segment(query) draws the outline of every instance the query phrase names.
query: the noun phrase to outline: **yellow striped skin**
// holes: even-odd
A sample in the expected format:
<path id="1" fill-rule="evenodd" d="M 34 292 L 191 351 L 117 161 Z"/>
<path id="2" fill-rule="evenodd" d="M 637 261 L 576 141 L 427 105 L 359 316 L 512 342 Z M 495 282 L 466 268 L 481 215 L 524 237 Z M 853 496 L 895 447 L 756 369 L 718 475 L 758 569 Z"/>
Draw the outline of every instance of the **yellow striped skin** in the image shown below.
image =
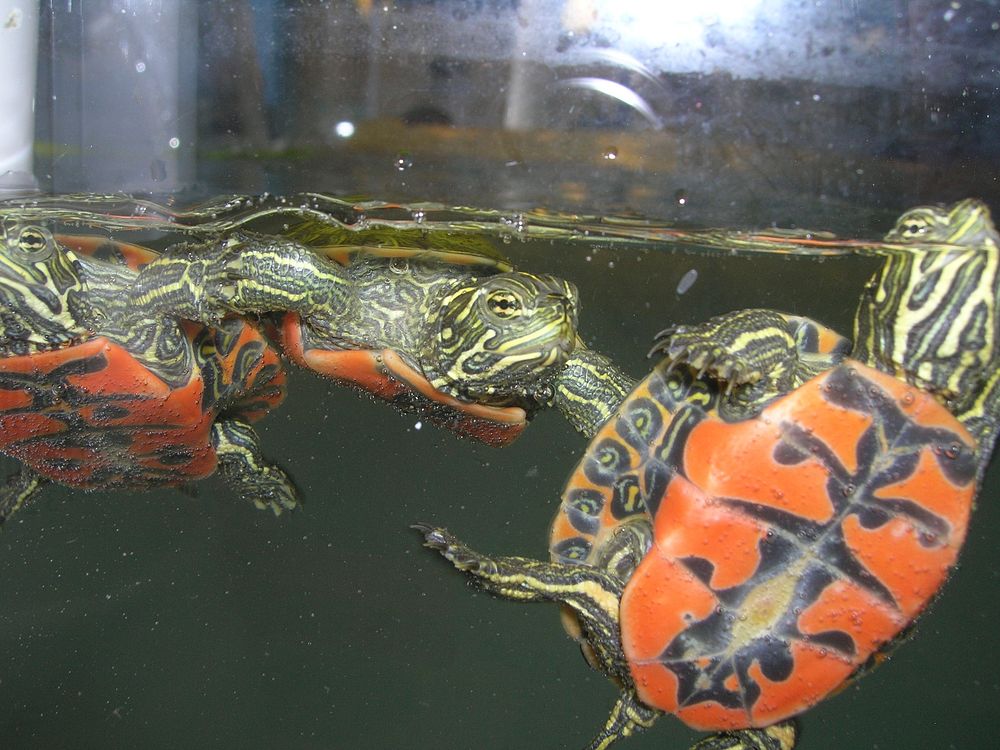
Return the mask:
<path id="1" fill-rule="evenodd" d="M 902 250 L 888 255 L 882 268 L 866 287 L 855 319 L 855 358 L 935 394 L 977 439 L 983 459 L 982 472 L 996 436 L 998 415 L 997 372 L 1000 367 L 1000 324 L 996 301 L 1000 291 L 1000 239 L 986 206 L 977 200 L 964 200 L 948 208 L 922 207 L 906 212 L 886 237 L 888 241 L 912 245 L 912 252 Z"/>
<path id="2" fill-rule="evenodd" d="M 0 355 L 26 354 L 61 347 L 78 341 L 86 332 L 86 325 L 73 314 L 70 303 L 73 295 L 85 291 L 85 285 L 77 270 L 78 259 L 71 253 L 60 250 L 49 232 L 39 226 L 5 226 L 0 249 Z"/>
<path id="3" fill-rule="evenodd" d="M 400 354 L 435 390 L 466 402 L 498 406 L 517 405 L 533 411 L 552 402 L 552 380 L 576 346 L 577 292 L 573 284 L 549 275 L 511 271 L 498 273 L 495 264 L 441 262 L 426 252 L 402 249 L 391 255 L 360 251 L 349 255 L 345 265 L 323 257 L 332 249 L 309 247 L 294 240 L 241 233 L 217 244 L 176 246 L 153 264 L 163 268 L 142 291 L 141 305 L 206 321 L 221 309 L 241 314 L 292 312 L 301 316 L 303 348 L 328 351 L 389 349 Z"/>

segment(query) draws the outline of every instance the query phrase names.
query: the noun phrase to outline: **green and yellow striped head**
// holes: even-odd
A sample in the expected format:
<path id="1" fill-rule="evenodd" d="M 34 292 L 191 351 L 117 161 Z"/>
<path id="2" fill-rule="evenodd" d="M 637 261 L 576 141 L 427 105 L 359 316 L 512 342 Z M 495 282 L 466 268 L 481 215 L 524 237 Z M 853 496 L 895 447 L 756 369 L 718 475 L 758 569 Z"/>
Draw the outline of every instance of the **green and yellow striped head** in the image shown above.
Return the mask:
<path id="1" fill-rule="evenodd" d="M 860 359 L 935 393 L 965 423 L 975 407 L 972 401 L 1000 366 L 1000 325 L 996 299 L 1000 290 L 1000 240 L 987 207 L 977 200 L 965 200 L 948 207 L 919 207 L 904 213 L 885 239 L 908 247 L 890 250 L 884 266 L 870 281 L 861 302 L 855 324 L 855 356 Z"/>
<path id="2" fill-rule="evenodd" d="M 510 272 L 484 278 L 474 278 L 450 291 L 443 299 L 427 351 L 420 354 L 423 370 L 434 387 L 458 399 L 494 405 L 503 405 L 551 399 L 544 394 L 551 379 L 573 351 L 577 336 L 577 290 L 571 283 L 552 276 Z"/>
<path id="3" fill-rule="evenodd" d="M 75 256 L 59 244 L 48 230 L 36 225 L 25 225 L 15 222 L 4 222 L 2 241 L 0 245 L 0 356 L 20 355 L 57 348 L 77 341 L 83 332 L 71 309 L 71 295 L 82 288 Z"/>

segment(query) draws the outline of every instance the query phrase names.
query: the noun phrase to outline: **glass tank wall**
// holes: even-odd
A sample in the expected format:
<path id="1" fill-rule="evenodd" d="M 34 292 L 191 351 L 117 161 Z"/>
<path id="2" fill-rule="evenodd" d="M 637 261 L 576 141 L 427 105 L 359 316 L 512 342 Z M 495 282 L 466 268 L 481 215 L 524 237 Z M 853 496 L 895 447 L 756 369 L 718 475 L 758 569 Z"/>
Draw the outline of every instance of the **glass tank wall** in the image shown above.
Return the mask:
<path id="1" fill-rule="evenodd" d="M 507 230 L 483 235 L 520 269 L 560 274 L 580 287 L 580 335 L 637 378 L 651 369 L 646 356 L 657 330 L 745 307 L 769 307 L 815 318 L 849 335 L 859 294 L 877 263 L 867 256 L 795 257 L 630 241 L 554 238 L 521 229 L 551 212 L 624 217 L 686 228 L 827 230 L 848 238 L 879 239 L 908 207 L 977 198 L 1000 212 L 1000 7 L 995 0 L 704 0 L 698 3 L 625 0 L 226 0 L 211 3 L 182 0 L 0 0 L 0 68 L 13 74 L 0 83 L 0 188 L 10 196 L 33 184 L 44 193 L 126 193 L 182 208 L 216 196 L 312 192 L 405 204 L 414 222 L 427 203 L 491 210 Z M 53 486 L 5 525 L 0 540 L 0 742 L 2 748 L 582 748 L 607 717 L 616 691 L 581 659 L 552 605 L 518 605 L 477 594 L 407 527 L 418 520 L 445 524 L 485 552 L 542 558 L 562 486 L 588 442 L 554 413 L 541 413 L 514 445 L 500 450 L 474 444 L 291 366 L 288 399 L 259 426 L 268 456 L 290 470 L 307 501 L 303 510 L 277 518 L 252 510 L 216 477 L 181 490 L 86 493 Z M 889 663 L 804 715 L 802 748 L 984 748 L 998 730 L 997 558 L 999 473 L 988 473 L 959 570 Z M 620 748 L 688 748 L 700 735 L 666 718 Z"/>

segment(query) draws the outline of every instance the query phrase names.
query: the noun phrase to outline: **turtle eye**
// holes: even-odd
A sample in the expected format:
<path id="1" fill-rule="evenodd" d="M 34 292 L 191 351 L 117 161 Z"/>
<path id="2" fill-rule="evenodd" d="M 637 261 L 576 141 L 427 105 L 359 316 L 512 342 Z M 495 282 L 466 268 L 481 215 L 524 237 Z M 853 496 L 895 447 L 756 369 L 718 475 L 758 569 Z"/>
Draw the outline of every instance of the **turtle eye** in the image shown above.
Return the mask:
<path id="1" fill-rule="evenodd" d="M 16 239 L 16 246 L 20 251 L 33 260 L 43 260 L 51 255 L 53 247 L 52 237 L 48 232 L 38 227 L 30 226 L 21 230 Z"/>
<path id="2" fill-rule="evenodd" d="M 518 314 L 521 308 L 521 303 L 517 296 L 508 291 L 496 291 L 489 294 L 486 301 L 489 310 L 498 317 L 504 319 L 512 318 Z"/>

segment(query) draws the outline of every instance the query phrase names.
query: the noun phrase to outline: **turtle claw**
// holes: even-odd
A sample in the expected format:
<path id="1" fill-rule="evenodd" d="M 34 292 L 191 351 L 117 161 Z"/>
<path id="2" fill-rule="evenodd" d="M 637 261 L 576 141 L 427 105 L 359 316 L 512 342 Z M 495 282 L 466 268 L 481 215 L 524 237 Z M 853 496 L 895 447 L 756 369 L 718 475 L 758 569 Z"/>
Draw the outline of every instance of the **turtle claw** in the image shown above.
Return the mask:
<path id="1" fill-rule="evenodd" d="M 667 375 L 680 365 L 687 365 L 699 379 L 707 376 L 719 382 L 728 397 L 736 387 L 757 382 L 763 374 L 756 370 L 742 357 L 716 342 L 709 332 L 698 326 L 675 326 L 659 332 L 649 355 L 659 354 L 663 356 Z"/>
<path id="2" fill-rule="evenodd" d="M 495 565 L 489 565 L 490 561 L 472 550 L 446 529 L 442 527 L 434 527 L 425 523 L 417 523 L 410 526 L 424 535 L 424 546 L 436 550 L 458 570 L 475 574 L 489 574 L 495 571 Z"/>

